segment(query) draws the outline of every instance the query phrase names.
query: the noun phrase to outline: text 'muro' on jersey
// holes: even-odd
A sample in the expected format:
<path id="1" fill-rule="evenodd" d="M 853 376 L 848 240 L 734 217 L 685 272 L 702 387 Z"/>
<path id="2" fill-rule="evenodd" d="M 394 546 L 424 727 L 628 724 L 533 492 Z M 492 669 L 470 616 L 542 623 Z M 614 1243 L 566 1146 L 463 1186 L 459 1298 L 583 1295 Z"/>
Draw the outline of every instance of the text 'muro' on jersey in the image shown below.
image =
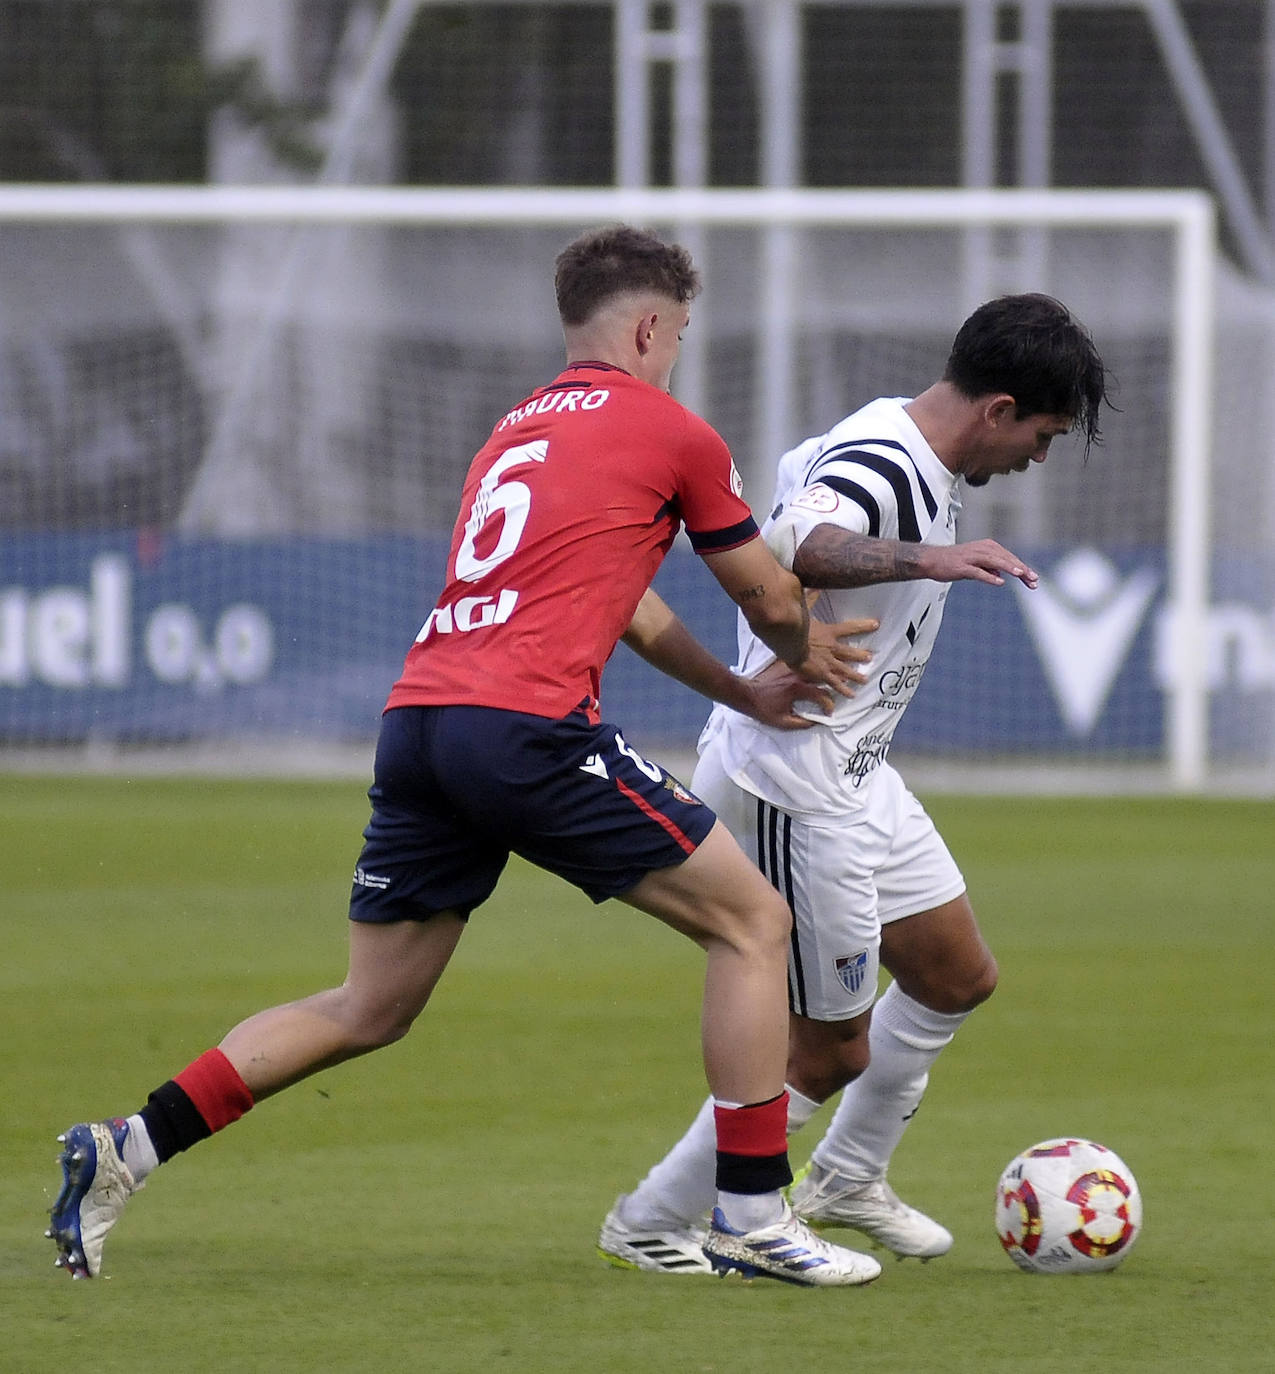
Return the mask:
<path id="1" fill-rule="evenodd" d="M 610 393 L 605 389 L 593 391 L 578 388 L 562 389 L 548 388 L 545 393 L 533 398 L 508 413 L 496 426 L 497 433 L 533 415 L 573 413 L 577 408 L 583 411 L 595 410 L 606 403 Z"/>

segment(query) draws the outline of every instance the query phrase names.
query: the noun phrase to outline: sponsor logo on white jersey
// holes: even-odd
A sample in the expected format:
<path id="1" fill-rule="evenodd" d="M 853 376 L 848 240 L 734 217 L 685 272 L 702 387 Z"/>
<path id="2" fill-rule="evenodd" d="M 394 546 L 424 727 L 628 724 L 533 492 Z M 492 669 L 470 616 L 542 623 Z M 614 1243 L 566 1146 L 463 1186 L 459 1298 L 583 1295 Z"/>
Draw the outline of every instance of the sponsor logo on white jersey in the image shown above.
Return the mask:
<path id="1" fill-rule="evenodd" d="M 893 728 L 892 722 L 890 730 L 884 730 L 866 734 L 859 739 L 853 752 L 847 758 L 843 770 L 843 776 L 849 778 L 853 787 L 858 788 L 863 780 L 883 762 L 888 752 Z"/>

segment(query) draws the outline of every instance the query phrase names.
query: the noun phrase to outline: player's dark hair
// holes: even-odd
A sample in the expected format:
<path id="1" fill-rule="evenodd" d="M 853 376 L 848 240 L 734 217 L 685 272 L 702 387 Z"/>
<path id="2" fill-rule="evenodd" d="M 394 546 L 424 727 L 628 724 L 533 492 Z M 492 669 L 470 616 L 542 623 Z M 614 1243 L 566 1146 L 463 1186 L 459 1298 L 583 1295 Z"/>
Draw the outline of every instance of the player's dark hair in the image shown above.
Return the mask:
<path id="1" fill-rule="evenodd" d="M 971 400 L 996 391 L 1013 395 L 1018 419 L 1034 414 L 1065 415 L 1085 438 L 1085 447 L 1101 442 L 1100 411 L 1104 400 L 1109 406 L 1107 371 L 1090 335 L 1062 303 L 1044 294 L 1006 295 L 983 304 L 965 321 L 954 340 L 943 377 Z"/>
<path id="2" fill-rule="evenodd" d="M 583 325 L 602 306 L 616 296 L 637 291 L 654 291 L 679 303 L 687 303 L 698 294 L 701 280 L 688 251 L 679 245 L 666 243 L 652 232 L 624 225 L 615 225 L 586 232 L 567 246 L 556 259 L 555 288 L 560 318 L 565 325 Z"/>

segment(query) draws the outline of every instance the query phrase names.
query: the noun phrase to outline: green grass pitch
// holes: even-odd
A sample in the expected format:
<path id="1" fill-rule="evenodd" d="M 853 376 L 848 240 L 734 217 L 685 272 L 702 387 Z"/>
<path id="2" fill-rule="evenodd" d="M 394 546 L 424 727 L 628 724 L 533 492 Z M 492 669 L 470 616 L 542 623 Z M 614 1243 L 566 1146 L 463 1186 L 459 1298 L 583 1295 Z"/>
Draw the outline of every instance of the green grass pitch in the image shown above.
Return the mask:
<path id="1" fill-rule="evenodd" d="M 153 1176 L 106 1244 L 106 1279 L 75 1284 L 54 1268 L 43 1230 L 56 1182 L 54 1135 L 74 1120 L 126 1112 L 246 1013 L 338 981 L 344 973 L 344 901 L 367 805 L 359 784 L 0 777 L 0 888 L 4 908 L 0 1057 L 0 1365 L 7 1370 L 232 1371 L 689 1371 L 1251 1371 L 1275 1369 L 1272 1281 L 1275 1042 L 1275 806 L 1231 801 L 926 798 L 964 870 L 1002 972 L 1001 988 L 945 1055 L 891 1173 L 898 1190 L 955 1231 L 952 1254 L 929 1265 L 890 1262 L 871 1288 L 825 1292 L 618 1272 L 592 1250 L 602 1214 L 681 1131 L 703 1096 L 697 1028 L 701 956 L 689 943 L 613 902 L 597 909 L 566 886 L 518 863 L 472 924 L 433 1004 L 404 1043 L 301 1084 Z M 1021 1146 L 1062 1133 L 1088 1134 L 1116 1148 L 1138 1175 L 1145 1199 L 1145 1231 L 1125 1265 L 1107 1276 L 1036 1278 L 1017 1272 L 992 1233 L 992 1191 L 1001 1167 Z M 802 1162 L 823 1116 L 792 1150 Z"/>

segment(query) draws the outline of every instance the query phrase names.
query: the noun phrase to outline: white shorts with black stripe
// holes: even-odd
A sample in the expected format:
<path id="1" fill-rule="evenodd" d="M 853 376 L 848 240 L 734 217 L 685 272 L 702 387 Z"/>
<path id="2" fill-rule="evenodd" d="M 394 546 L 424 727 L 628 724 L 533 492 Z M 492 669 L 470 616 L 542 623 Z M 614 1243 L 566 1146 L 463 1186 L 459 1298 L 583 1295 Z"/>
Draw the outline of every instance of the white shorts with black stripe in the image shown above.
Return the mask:
<path id="1" fill-rule="evenodd" d="M 870 1007 L 877 993 L 881 925 L 940 906 L 965 892 L 964 878 L 928 815 L 891 766 L 882 763 L 865 784 L 865 806 L 852 816 L 820 819 L 817 825 L 773 806 L 739 787 L 724 773 L 716 746 L 709 742 L 695 772 L 691 789 L 717 813 L 749 856 L 786 899 L 794 915 L 789 962 L 790 1005 L 795 1013 L 818 1020 L 833 1021 L 854 1017 Z"/>

